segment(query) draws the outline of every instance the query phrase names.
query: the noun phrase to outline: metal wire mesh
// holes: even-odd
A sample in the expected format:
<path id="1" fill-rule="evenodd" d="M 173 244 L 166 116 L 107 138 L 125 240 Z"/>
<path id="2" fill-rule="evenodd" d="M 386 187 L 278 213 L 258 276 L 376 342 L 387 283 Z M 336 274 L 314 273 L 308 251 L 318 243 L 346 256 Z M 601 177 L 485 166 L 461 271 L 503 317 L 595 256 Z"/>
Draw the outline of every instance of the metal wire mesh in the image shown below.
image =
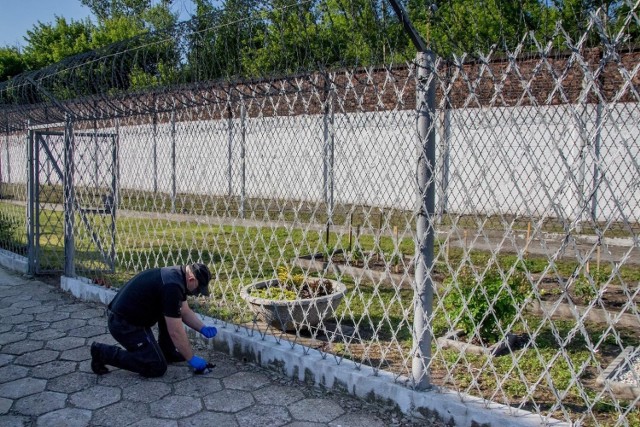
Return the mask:
<path id="1" fill-rule="evenodd" d="M 6 128 L 0 149 L 2 188 L 1 216 L 19 224 L 0 239 L 5 249 L 24 254 L 28 223 L 40 248 L 37 262 L 41 269 L 62 269 L 72 255 L 76 272 L 106 286 L 118 286 L 143 268 L 201 261 L 211 265 L 211 299 L 194 301 L 200 311 L 234 327 L 276 336 L 283 344 L 313 347 L 338 363 L 345 359 L 393 373 L 410 387 L 417 362 L 428 372 L 430 382 L 456 391 L 537 413 L 543 422 L 549 417 L 584 424 L 636 425 L 639 421 L 637 372 L 629 384 L 617 381 L 617 374 L 637 358 L 640 279 L 639 232 L 640 228 L 639 51 L 628 44 L 638 26 L 637 5 L 625 1 L 626 10 L 614 28 L 592 12 L 578 38 L 560 23 L 517 38 L 517 44 L 504 50 L 488 44 L 481 53 L 453 55 L 461 46 L 440 47 L 444 53 L 425 65 L 414 62 L 407 39 L 392 18 L 372 24 L 379 32 L 371 51 L 318 58 L 302 48 L 325 25 L 344 32 L 345 16 L 327 14 L 304 30 L 303 44 L 276 37 L 246 39 L 245 34 L 271 34 L 251 15 L 211 27 L 194 20 L 164 34 L 155 34 L 80 57 L 0 87 L 0 121 Z M 425 206 L 417 165 L 426 141 L 418 136 L 416 94 L 432 83 L 436 100 L 428 114 L 429 131 L 435 135 L 435 159 L 428 182 L 435 190 L 435 207 Z M 288 285 L 307 282 L 307 290 L 331 287 L 333 297 L 310 305 L 269 302 L 266 288 L 278 281 Z M 433 282 L 433 305 L 421 308 L 416 266 L 424 236 L 416 228 L 425 217 L 435 244 L 425 275 Z M 259 46 L 279 46 L 273 61 L 250 67 L 244 58 L 223 59 L 212 53 L 220 41 L 231 53 L 243 42 L 259 56 L 268 53 Z M 428 356 L 417 358 L 416 310 L 427 313 L 426 333 L 433 338 Z M 26 174 L 28 134 L 48 144 L 33 145 L 37 168 Z M 73 225 L 73 253 L 65 246 L 64 221 Z M 211 60 L 185 72 L 194 54 Z M 38 191 L 29 193 L 28 173 L 38 177 Z M 326 45 L 332 55 L 342 48 L 337 37 Z M 28 202 L 39 209 L 35 218 L 25 215 Z M 161 65 L 181 57 L 172 73 Z M 44 248 L 58 255 L 46 262 Z M 620 369 L 609 366 L 622 354 Z M 269 13 L 285 12 L 288 7 L 274 7 Z"/>
<path id="2" fill-rule="evenodd" d="M 26 136 L 22 133 L 8 133 L 4 134 L 0 163 L 2 167 L 2 189 L 3 208 L 0 214 L 0 220 L 2 224 L 2 248 L 20 255 L 27 255 L 27 238 L 24 203 L 26 199 L 26 188 L 24 184 L 26 180 L 26 155 L 25 144 Z"/>

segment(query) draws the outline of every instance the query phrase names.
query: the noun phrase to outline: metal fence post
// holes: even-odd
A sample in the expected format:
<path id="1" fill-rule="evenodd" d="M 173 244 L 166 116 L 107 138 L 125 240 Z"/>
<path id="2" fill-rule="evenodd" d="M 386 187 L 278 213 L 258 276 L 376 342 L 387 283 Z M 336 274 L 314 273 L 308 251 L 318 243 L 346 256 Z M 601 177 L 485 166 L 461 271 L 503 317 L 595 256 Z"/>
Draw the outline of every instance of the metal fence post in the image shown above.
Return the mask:
<path id="1" fill-rule="evenodd" d="M 64 251 L 65 255 L 64 260 L 64 274 L 68 277 L 75 277 L 75 267 L 74 258 L 75 254 L 74 239 L 74 196 L 74 174 L 75 170 L 74 161 L 74 152 L 73 123 L 71 118 L 68 114 L 65 121 L 64 144 L 64 180 L 63 184 L 64 204 Z"/>
<path id="2" fill-rule="evenodd" d="M 603 109 L 603 105 L 601 102 L 597 104 L 596 119 L 596 134 L 594 144 L 594 154 L 593 179 L 593 184 L 591 196 L 591 216 L 593 223 L 597 223 L 598 195 L 597 191 L 600 181 L 599 169 L 601 138 L 601 132 Z"/>
<path id="3" fill-rule="evenodd" d="M 155 195 L 158 191 L 158 167 L 157 144 L 157 104 L 155 109 L 154 109 L 152 125 L 152 152 L 153 160 L 152 158 L 153 166 L 153 191 Z"/>
<path id="4" fill-rule="evenodd" d="M 114 206 L 119 206 L 120 202 L 119 196 L 120 196 L 119 192 L 120 182 L 121 177 L 120 172 L 119 154 L 120 140 L 119 136 L 120 134 L 120 123 L 119 119 L 116 119 L 115 132 L 115 140 L 116 162 L 114 166 L 115 168 L 116 181 L 114 199 Z"/>
<path id="5" fill-rule="evenodd" d="M 95 148 L 94 157 L 94 183 L 95 187 L 99 187 L 99 169 L 100 149 L 100 145 L 98 139 L 97 125 L 97 121 L 94 117 L 93 124 L 93 128 L 94 150 Z M 94 101 L 93 106 L 94 104 L 94 111 L 98 110 L 97 109 L 97 101 Z"/>
<path id="6" fill-rule="evenodd" d="M 433 222 L 435 211 L 435 176 L 436 148 L 434 120 L 436 116 L 434 79 L 430 74 L 433 67 L 435 56 L 432 52 L 418 52 L 417 57 L 417 82 L 416 93 L 418 156 L 417 163 L 418 205 L 416 253 L 414 311 L 414 326 L 413 333 L 414 351 L 412 363 L 412 375 L 415 389 L 423 390 L 429 387 L 430 379 L 427 367 L 431 358 L 431 333 L 428 324 L 431 318 L 433 297 L 433 286 L 431 276 L 431 271 L 434 259 L 434 238 L 435 230 Z"/>
<path id="7" fill-rule="evenodd" d="M 111 217 L 111 234 L 112 238 L 111 245 L 110 260 L 112 263 L 111 268 L 115 273 L 116 242 L 116 233 L 117 229 L 116 224 L 116 213 L 119 201 L 119 193 L 118 189 L 119 185 L 119 139 L 117 135 L 112 139 L 112 165 L 111 196 L 112 196 L 110 213 Z"/>
<path id="8" fill-rule="evenodd" d="M 176 191 L 177 193 L 176 184 L 176 137 L 175 114 L 175 104 L 171 112 L 171 212 L 174 213 L 176 212 Z"/>
<path id="9" fill-rule="evenodd" d="M 451 111 L 447 104 L 445 110 L 441 113 L 442 127 L 440 138 L 439 162 L 438 166 L 440 170 L 441 182 L 439 187 L 438 202 L 438 222 L 442 221 L 442 218 L 448 209 L 448 184 L 449 174 L 450 152 L 451 128 Z"/>
<path id="10" fill-rule="evenodd" d="M 0 183 L 1 185 L 4 181 L 4 177 L 3 170 L 5 168 L 4 163 L 1 152 L 1 146 L 0 149 Z M 9 132 L 8 125 L 7 123 L 4 140 L 6 146 L 7 144 L 8 146 L 8 136 Z"/>
<path id="11" fill-rule="evenodd" d="M 586 157 L 588 146 L 588 137 L 586 133 L 586 124 L 582 117 L 587 115 L 587 111 L 588 105 L 582 105 L 582 114 L 577 115 L 577 124 L 579 136 L 579 145 L 577 148 L 577 169 L 576 176 L 577 185 L 575 197 L 576 203 L 574 210 L 573 219 L 576 225 L 575 229 L 578 233 L 582 231 L 582 224 L 585 219 L 585 210 L 587 201 L 585 195 L 586 171 Z"/>
<path id="12" fill-rule="evenodd" d="M 35 274 L 36 260 L 35 233 L 35 204 L 37 203 L 35 190 L 36 184 L 36 169 L 35 158 L 34 135 L 34 131 L 30 129 L 30 125 L 28 123 L 27 128 L 27 191 L 27 244 L 28 274 L 32 275 Z"/>
<path id="13" fill-rule="evenodd" d="M 245 156 L 246 136 L 246 108 L 243 97 L 241 100 L 241 145 L 240 149 L 241 167 L 241 187 L 240 208 L 239 206 L 240 214 L 240 218 L 244 219 L 245 215 L 246 182 L 246 160 Z"/>
<path id="14" fill-rule="evenodd" d="M 227 131 L 228 135 L 227 158 L 227 175 L 228 187 L 227 192 L 230 199 L 233 195 L 233 113 L 230 96 L 228 94 L 226 110 L 227 108 Z"/>
<path id="15" fill-rule="evenodd" d="M 431 357 L 431 333 L 428 324 L 431 318 L 433 298 L 433 286 L 431 278 L 431 271 L 434 261 L 435 225 L 433 221 L 435 214 L 435 191 L 436 140 L 435 129 L 436 112 L 434 79 L 430 72 L 435 73 L 435 56 L 412 24 L 402 5 L 396 0 L 388 0 L 417 50 L 416 63 L 417 73 L 416 96 L 417 130 L 417 204 L 418 214 L 416 222 L 416 246 L 414 304 L 412 377 L 413 385 L 418 391 L 430 388 L 430 379 L 428 368 Z"/>
<path id="16" fill-rule="evenodd" d="M 323 181 L 324 199 L 327 209 L 327 225 L 332 224 L 332 219 L 334 204 L 334 175 L 333 171 L 334 163 L 334 131 L 333 126 L 334 122 L 333 99 L 328 75 L 325 75 L 325 102 L 323 116 Z"/>
<path id="17" fill-rule="evenodd" d="M 7 184 L 11 184 L 11 161 L 10 157 L 9 140 L 8 131 L 9 133 L 9 127 L 7 124 L 7 134 L 6 155 L 6 161 L 5 172 L 7 176 L 6 182 Z"/>

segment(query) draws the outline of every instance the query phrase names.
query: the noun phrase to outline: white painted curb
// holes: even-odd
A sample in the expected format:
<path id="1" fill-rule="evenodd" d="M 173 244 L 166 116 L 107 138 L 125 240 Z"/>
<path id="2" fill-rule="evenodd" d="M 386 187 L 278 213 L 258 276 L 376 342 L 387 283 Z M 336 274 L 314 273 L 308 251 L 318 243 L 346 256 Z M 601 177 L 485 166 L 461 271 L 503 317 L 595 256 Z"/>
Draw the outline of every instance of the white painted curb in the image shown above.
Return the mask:
<path id="1" fill-rule="evenodd" d="M 94 302 L 99 302 L 108 305 L 116 294 L 116 291 L 92 284 L 89 279 L 83 278 L 70 278 L 62 275 L 61 280 L 61 288 L 76 297 L 85 301 Z"/>
<path id="2" fill-rule="evenodd" d="M 24 274 L 28 274 L 28 259 L 25 257 L 0 248 L 0 266 L 4 267 L 11 270 Z"/>

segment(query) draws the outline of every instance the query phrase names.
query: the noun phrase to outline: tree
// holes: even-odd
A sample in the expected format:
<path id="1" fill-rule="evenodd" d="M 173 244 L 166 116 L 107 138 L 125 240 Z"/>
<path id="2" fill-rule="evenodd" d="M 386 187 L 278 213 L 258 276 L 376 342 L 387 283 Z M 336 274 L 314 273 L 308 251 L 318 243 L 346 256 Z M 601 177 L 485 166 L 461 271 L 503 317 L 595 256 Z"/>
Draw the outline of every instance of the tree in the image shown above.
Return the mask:
<path id="1" fill-rule="evenodd" d="M 126 16 L 133 17 L 139 17 L 145 11 L 151 7 L 151 0 L 80 0 L 81 4 L 88 7 L 97 18 L 101 21 L 116 17 Z M 172 2 L 170 1 L 164 1 L 167 5 Z"/>
<path id="2" fill-rule="evenodd" d="M 318 7 L 324 49 L 332 59 L 328 63 L 346 65 L 368 65 L 404 61 L 407 57 L 415 56 L 415 50 L 397 17 L 390 6 L 388 0 L 325 0 Z"/>
<path id="3" fill-rule="evenodd" d="M 171 11 L 169 7 L 171 1 L 164 1 L 160 4 L 149 7 L 140 14 L 143 22 L 148 29 L 152 31 L 160 30 L 170 28 L 175 26 L 178 20 L 178 14 Z"/>
<path id="4" fill-rule="evenodd" d="M 575 44 L 586 35 L 586 42 L 599 44 L 601 40 L 601 32 L 610 37 L 623 28 L 623 24 L 631 9 L 624 0 L 552 0 L 551 5 L 556 17 L 561 23 L 562 27 L 569 37 L 571 43 Z M 623 29 L 632 36 L 638 33 L 637 17 L 633 26 Z M 601 27 L 591 25 L 592 21 L 596 16 Z M 637 14 L 638 8 L 636 4 L 635 9 Z"/>
<path id="5" fill-rule="evenodd" d="M 15 47 L 5 47 L 0 49 L 0 82 L 17 75 L 26 70 L 26 65 L 20 51 Z"/>
<path id="6" fill-rule="evenodd" d="M 215 42 L 217 35 L 216 26 L 220 21 L 220 10 L 214 7 L 209 0 L 195 0 L 196 12 L 190 21 L 187 28 L 189 32 L 186 38 L 189 44 L 188 51 L 188 78 L 196 80 L 207 80 L 219 77 L 221 76 L 221 72 L 212 58 L 216 58 L 215 51 Z"/>
<path id="7" fill-rule="evenodd" d="M 317 24 L 317 13 L 315 7 L 315 2 L 309 2 L 292 4 L 289 0 L 273 0 L 269 9 L 265 8 L 260 11 L 260 16 L 253 28 L 253 37 L 250 41 L 251 45 L 245 47 L 242 62 L 243 69 L 248 71 L 250 75 L 257 75 L 273 73 L 293 73 L 301 69 L 315 68 L 319 64 L 323 64 L 327 59 L 322 53 L 323 37 Z"/>
<path id="8" fill-rule="evenodd" d="M 494 46 L 501 48 L 517 46 L 529 31 L 543 29 L 546 6 L 538 0 L 443 0 L 430 2 L 428 7 L 424 7 L 424 2 L 419 0 L 408 0 L 408 9 L 412 21 L 431 47 L 438 53 L 445 56 L 452 54 L 486 52 Z"/>
<path id="9" fill-rule="evenodd" d="M 146 0 L 111 0 L 107 1 L 95 0 L 82 0 L 83 4 L 87 4 L 98 17 L 98 23 L 92 34 L 92 45 L 94 49 L 104 49 L 113 57 L 111 61 L 93 69 L 94 78 L 100 81 L 101 90 L 111 91 L 143 88 L 172 82 L 177 79 L 178 57 L 175 29 L 177 15 L 169 10 L 170 1 L 163 1 L 156 5 Z"/>
<path id="10" fill-rule="evenodd" d="M 126 16 L 120 16 L 112 18 L 106 19 L 100 22 L 99 25 L 95 26 L 91 34 L 91 48 L 96 49 L 106 46 L 119 41 L 129 39 L 142 33 L 145 31 L 144 26 L 136 19 Z"/>
<path id="11" fill-rule="evenodd" d="M 87 6 L 96 17 L 99 23 L 105 22 L 110 20 L 128 18 L 130 22 L 135 22 L 137 27 L 142 26 L 150 30 L 155 30 L 173 26 L 177 21 L 177 14 L 170 11 L 170 6 L 173 0 L 159 0 L 156 5 L 152 0 L 79 0 L 83 5 Z"/>
<path id="12" fill-rule="evenodd" d="M 34 26 L 32 30 L 27 31 L 27 35 L 25 38 L 27 44 L 24 49 L 24 60 L 30 69 L 39 69 L 59 61 L 67 57 L 90 50 L 92 48 L 91 39 L 91 33 L 94 27 L 89 20 L 77 21 L 72 20 L 68 22 L 64 17 L 56 16 L 54 24 L 46 24 L 39 22 Z"/>
<path id="13" fill-rule="evenodd" d="M 243 74 L 243 57 L 251 55 L 255 46 L 253 42 L 255 35 L 265 25 L 258 20 L 259 0 L 227 0 L 223 7 L 215 7 L 211 0 L 196 0 L 196 16 L 191 20 L 187 40 L 189 44 L 188 57 L 190 78 L 200 80 L 208 80 L 236 76 Z"/>

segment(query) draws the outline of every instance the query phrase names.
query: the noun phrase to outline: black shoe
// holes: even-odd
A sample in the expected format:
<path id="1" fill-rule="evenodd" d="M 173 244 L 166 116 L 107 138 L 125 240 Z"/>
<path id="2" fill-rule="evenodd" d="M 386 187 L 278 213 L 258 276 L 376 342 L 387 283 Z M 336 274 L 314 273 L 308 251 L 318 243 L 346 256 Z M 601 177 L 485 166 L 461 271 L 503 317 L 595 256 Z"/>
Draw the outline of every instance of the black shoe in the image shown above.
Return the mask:
<path id="1" fill-rule="evenodd" d="M 92 359 L 91 362 L 91 368 L 94 373 L 98 375 L 103 375 L 109 372 L 108 367 L 107 369 L 105 365 L 100 359 L 100 352 L 98 346 L 95 342 L 91 344 L 91 351 L 90 349 Z"/>

